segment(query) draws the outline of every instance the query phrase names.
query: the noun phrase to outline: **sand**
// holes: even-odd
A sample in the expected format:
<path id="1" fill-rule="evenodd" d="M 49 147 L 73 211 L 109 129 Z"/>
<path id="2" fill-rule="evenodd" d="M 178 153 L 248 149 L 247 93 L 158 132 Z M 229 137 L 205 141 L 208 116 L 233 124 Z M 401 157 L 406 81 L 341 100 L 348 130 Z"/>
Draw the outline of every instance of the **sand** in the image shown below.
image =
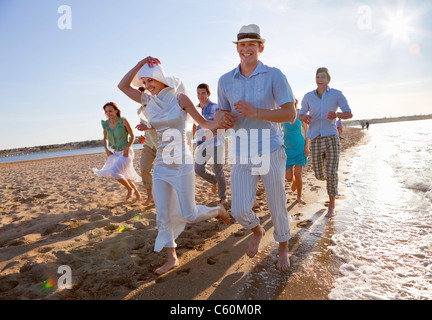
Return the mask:
<path id="1" fill-rule="evenodd" d="M 333 270 L 317 270 L 324 276 L 319 279 L 304 278 L 305 269 L 300 266 L 309 256 L 311 243 L 305 240 L 305 234 L 318 234 L 310 227 L 319 225 L 329 227 L 331 220 L 325 219 L 325 202 L 328 198 L 325 189 L 325 182 L 316 180 L 308 163 L 304 171 L 304 197 L 307 205 L 295 204 L 295 196 L 287 183 L 286 188 L 292 235 L 290 242 L 291 268 L 289 272 L 281 273 L 275 267 L 277 248 L 273 239 L 272 222 L 267 208 L 263 186 L 259 184 L 257 195 L 260 207 L 255 209 L 266 231 L 259 254 L 251 260 L 243 253 L 251 233 L 233 220 L 228 227 L 216 218 L 205 222 L 188 225 L 177 241 L 177 251 L 181 265 L 161 276 L 154 275 L 153 271 L 166 260 L 165 253 L 152 252 L 157 233 L 155 205 L 143 206 L 141 201 L 124 201 L 125 189 L 116 181 L 94 175 L 90 168 L 103 166 L 105 154 L 89 155 L 6 164 L 0 164 L 0 299 L 109 300 L 113 299 L 175 300 L 290 299 L 326 299 L 335 275 Z M 340 182 L 350 174 L 343 164 L 351 155 L 350 148 L 360 143 L 367 134 L 356 128 L 344 128 L 339 176 Z M 196 202 L 214 207 L 218 198 L 211 191 L 208 182 L 196 177 Z M 230 193 L 230 168 L 227 164 L 225 170 L 228 181 L 228 196 Z M 140 150 L 133 164 L 139 173 Z M 336 205 L 344 199 L 344 186 L 340 183 L 341 193 Z M 226 207 L 230 213 L 230 200 Z M 315 264 L 318 269 L 325 264 Z M 65 273 L 60 266 L 68 268 Z"/>

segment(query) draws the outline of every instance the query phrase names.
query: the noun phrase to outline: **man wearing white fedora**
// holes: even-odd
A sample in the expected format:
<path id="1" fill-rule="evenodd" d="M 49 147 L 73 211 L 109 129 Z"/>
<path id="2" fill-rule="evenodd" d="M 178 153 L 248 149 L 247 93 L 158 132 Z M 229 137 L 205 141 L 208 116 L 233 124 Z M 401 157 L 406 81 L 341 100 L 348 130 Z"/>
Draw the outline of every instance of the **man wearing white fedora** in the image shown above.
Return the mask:
<path id="1" fill-rule="evenodd" d="M 254 257 L 259 249 L 259 245 L 265 233 L 258 217 L 252 209 L 256 193 L 258 180 L 260 176 L 266 191 L 266 197 L 274 228 L 274 238 L 279 244 L 277 268 L 284 271 L 290 268 L 288 241 L 291 237 L 289 217 L 286 207 L 285 178 L 285 168 L 286 156 L 283 146 L 283 136 L 280 123 L 289 122 L 293 123 L 298 115 L 294 105 L 294 97 L 290 86 L 285 76 L 279 69 L 266 66 L 258 58 L 263 51 L 265 40 L 261 36 L 260 28 L 255 24 L 242 26 L 237 36 L 236 45 L 240 60 L 239 66 L 220 77 L 218 85 L 218 104 L 220 108 L 215 117 L 221 127 L 228 129 L 233 128 L 236 136 L 230 140 L 235 144 L 236 160 L 232 167 L 231 182 L 231 213 L 242 226 L 251 230 L 253 234 L 245 252 L 250 257 Z M 256 161 L 259 157 L 267 159 L 268 170 L 264 172 L 257 170 Z M 247 135 L 239 134 L 246 130 Z M 245 144 L 248 148 L 245 154 Z"/>

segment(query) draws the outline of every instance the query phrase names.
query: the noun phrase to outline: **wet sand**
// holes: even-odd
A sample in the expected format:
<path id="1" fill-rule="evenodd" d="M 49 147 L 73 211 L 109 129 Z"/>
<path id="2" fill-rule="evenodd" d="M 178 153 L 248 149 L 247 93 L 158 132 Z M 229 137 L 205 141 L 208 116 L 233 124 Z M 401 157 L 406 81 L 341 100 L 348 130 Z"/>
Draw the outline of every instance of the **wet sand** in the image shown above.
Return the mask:
<path id="1" fill-rule="evenodd" d="M 266 203 L 264 188 L 259 184 L 257 195 L 260 206 L 256 211 L 266 231 L 259 254 L 251 260 L 243 254 L 251 233 L 234 221 L 226 227 L 218 218 L 187 226 L 176 242 L 181 265 L 162 276 L 157 276 L 152 273 L 166 258 L 164 253 L 152 252 L 157 233 L 155 205 L 145 206 L 135 201 L 124 202 L 125 190 L 115 181 L 94 175 L 90 168 L 103 166 L 105 154 L 80 156 L 6 164 L 0 164 L 0 272 L 0 299 L 116 299 L 175 300 L 288 299 L 326 299 L 331 288 L 335 270 L 326 263 L 326 257 L 319 254 L 319 246 L 326 247 L 332 224 L 331 220 L 324 219 L 326 195 L 325 182 L 315 180 L 309 163 L 304 170 L 304 198 L 307 205 L 298 205 L 288 183 L 286 188 L 289 201 L 287 205 L 291 219 L 292 238 L 290 242 L 291 270 L 282 274 L 275 268 L 276 254 L 272 224 Z M 341 168 L 339 172 L 340 181 L 349 173 L 343 166 L 344 159 L 350 156 L 349 148 L 361 142 L 366 133 L 354 128 L 345 128 L 342 143 Z M 196 203 L 215 206 L 218 197 L 211 193 L 209 184 L 197 176 L 196 181 Z M 57 281 L 61 275 L 58 271 L 59 266 L 69 266 L 71 271 L 72 289 L 59 289 Z M 340 184 L 341 197 L 337 202 L 344 200 L 344 185 Z M 139 151 L 133 164 L 139 170 Z M 228 164 L 225 170 L 228 182 L 231 176 Z M 312 270 L 323 276 L 314 278 Z M 307 263 L 315 258 L 321 263 Z M 230 213 L 230 201 L 226 207 Z"/>

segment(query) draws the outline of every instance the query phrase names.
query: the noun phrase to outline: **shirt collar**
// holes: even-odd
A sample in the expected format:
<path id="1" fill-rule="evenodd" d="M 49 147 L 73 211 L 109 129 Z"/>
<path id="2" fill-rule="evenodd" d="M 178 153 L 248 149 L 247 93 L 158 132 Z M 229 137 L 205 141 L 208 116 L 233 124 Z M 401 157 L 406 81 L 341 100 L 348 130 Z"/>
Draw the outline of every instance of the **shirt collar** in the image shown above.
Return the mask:
<path id="1" fill-rule="evenodd" d="M 205 103 L 207 104 L 203 107 L 202 107 L 203 110 L 207 108 L 208 106 L 213 104 L 213 103 L 210 99 L 208 103 Z M 199 102 L 197 106 L 198 107 L 200 107 L 201 109 L 201 106 Z"/>
<path id="2" fill-rule="evenodd" d="M 325 91 L 327 94 L 330 90 L 330 88 L 329 85 Z M 318 96 L 317 91 L 317 89 L 315 89 L 314 92 L 315 96 Z"/>
<path id="3" fill-rule="evenodd" d="M 266 73 L 267 71 L 267 67 L 260 61 L 258 61 L 258 64 L 256 68 L 249 78 L 256 75 L 260 73 Z M 243 77 L 240 72 L 240 63 L 234 70 L 234 72 L 233 77 L 235 78 L 239 77 Z"/>

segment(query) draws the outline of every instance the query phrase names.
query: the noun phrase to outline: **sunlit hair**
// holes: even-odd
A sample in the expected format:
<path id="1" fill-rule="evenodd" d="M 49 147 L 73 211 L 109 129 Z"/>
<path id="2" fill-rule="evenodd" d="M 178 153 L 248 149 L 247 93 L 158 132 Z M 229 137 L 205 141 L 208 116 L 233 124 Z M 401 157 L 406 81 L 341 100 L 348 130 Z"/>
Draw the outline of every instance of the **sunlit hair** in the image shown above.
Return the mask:
<path id="1" fill-rule="evenodd" d="M 114 102 L 107 102 L 103 107 L 103 108 L 106 112 L 106 109 L 104 109 L 108 106 L 112 106 L 117 112 L 117 115 L 120 119 L 121 117 L 121 112 L 118 107 Z"/>
<path id="2" fill-rule="evenodd" d="M 197 89 L 205 89 L 208 95 L 209 93 L 210 95 L 210 88 L 208 84 L 202 83 L 198 85 Z"/>
<path id="3" fill-rule="evenodd" d="M 317 76 L 320 73 L 326 73 L 328 79 L 332 78 L 330 76 L 330 74 L 328 68 L 324 67 L 321 67 L 317 69 L 316 74 Z"/>

